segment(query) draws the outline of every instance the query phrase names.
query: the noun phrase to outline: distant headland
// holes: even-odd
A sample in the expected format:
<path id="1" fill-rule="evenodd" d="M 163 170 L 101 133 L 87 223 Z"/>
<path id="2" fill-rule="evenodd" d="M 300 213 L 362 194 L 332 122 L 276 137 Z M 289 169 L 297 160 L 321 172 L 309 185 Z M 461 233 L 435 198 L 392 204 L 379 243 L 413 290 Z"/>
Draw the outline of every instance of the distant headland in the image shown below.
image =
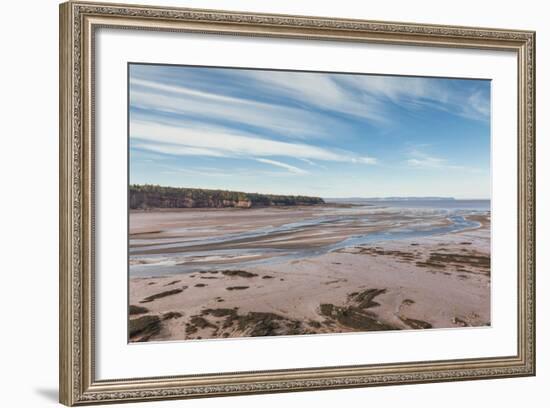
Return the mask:
<path id="1" fill-rule="evenodd" d="M 169 187 L 156 185 L 138 185 L 134 184 L 129 186 L 129 209 L 174 208 L 245 208 L 275 206 L 319 205 L 325 203 L 323 199 L 319 197 L 249 193 L 237 191 L 215 190 L 192 188 Z"/>
<path id="2" fill-rule="evenodd" d="M 337 202 L 338 201 L 344 201 L 348 202 L 353 201 L 444 201 L 457 200 L 453 197 L 426 196 L 405 196 L 401 197 L 397 196 L 393 196 L 389 197 L 346 197 L 326 198 L 327 201 Z"/>

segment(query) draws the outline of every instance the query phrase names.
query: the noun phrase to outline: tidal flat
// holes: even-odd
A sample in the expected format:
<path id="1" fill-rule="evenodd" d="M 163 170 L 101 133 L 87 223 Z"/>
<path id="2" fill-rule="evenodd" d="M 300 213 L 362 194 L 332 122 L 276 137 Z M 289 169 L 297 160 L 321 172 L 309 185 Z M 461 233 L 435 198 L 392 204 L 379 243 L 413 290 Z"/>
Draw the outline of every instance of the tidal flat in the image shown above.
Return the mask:
<path id="1" fill-rule="evenodd" d="M 130 342 L 333 333 L 387 330 L 409 330 L 485 326 L 490 325 L 491 262 L 490 253 L 490 212 L 488 208 L 425 207 L 376 203 L 367 205 L 334 203 L 325 205 L 252 208 L 139 210 L 130 212 L 129 262 Z"/>

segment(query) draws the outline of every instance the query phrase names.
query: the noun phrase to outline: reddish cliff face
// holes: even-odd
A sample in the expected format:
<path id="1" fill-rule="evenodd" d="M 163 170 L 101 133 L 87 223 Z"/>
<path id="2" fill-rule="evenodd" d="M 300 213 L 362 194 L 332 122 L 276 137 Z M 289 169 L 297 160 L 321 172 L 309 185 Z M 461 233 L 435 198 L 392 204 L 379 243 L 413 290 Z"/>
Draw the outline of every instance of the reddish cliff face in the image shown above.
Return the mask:
<path id="1" fill-rule="evenodd" d="M 236 207 L 243 208 L 248 208 L 252 207 L 252 202 L 248 200 L 241 200 L 236 203 Z"/>

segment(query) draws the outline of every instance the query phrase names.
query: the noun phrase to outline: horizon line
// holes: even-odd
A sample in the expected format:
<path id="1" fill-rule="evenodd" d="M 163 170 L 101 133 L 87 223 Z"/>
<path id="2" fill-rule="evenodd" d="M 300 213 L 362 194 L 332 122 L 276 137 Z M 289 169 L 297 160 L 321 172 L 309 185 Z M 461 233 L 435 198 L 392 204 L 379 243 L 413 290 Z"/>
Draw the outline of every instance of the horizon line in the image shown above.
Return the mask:
<path id="1" fill-rule="evenodd" d="M 270 193 L 255 191 L 249 191 L 232 189 L 216 188 L 192 187 L 186 187 L 166 185 L 151 183 L 128 183 L 128 189 L 132 186 L 154 186 L 181 189 L 194 189 L 216 191 L 223 191 L 236 192 L 248 194 L 278 195 L 291 196 L 299 196 L 312 197 L 332 200 L 341 199 L 381 200 L 396 199 L 435 199 L 468 200 L 491 200 L 491 198 L 478 198 L 480 197 L 466 198 L 462 197 L 458 198 L 453 196 L 429 195 L 418 195 L 398 196 L 394 195 L 378 196 L 371 196 L 367 197 L 361 196 L 327 196 L 304 194 L 278 193 Z"/>
<path id="2" fill-rule="evenodd" d="M 385 199 L 441 199 L 464 200 L 491 200 L 491 198 L 481 198 L 477 197 L 467 198 L 463 197 L 443 196 L 417 195 L 419 196 L 372 196 L 368 197 L 354 196 L 325 197 L 320 198 L 327 199 L 361 199 L 365 200 L 374 199 L 378 200 Z"/>

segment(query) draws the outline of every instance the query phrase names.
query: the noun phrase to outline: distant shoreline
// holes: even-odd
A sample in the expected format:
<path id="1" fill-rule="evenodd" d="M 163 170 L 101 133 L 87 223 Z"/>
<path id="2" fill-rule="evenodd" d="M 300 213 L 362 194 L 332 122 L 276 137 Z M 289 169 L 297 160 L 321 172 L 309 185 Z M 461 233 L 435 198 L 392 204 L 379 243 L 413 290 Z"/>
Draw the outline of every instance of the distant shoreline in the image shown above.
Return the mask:
<path id="1" fill-rule="evenodd" d="M 470 203 L 474 205 L 469 207 L 465 206 L 464 209 L 467 209 L 491 212 L 490 205 L 491 200 L 485 199 L 456 199 L 447 201 L 443 200 L 405 200 L 401 201 L 397 200 L 384 201 L 380 200 L 371 201 L 367 200 L 345 201 L 332 201 L 328 200 L 323 203 L 317 204 L 309 204 L 305 205 L 299 203 L 291 205 L 270 205 L 211 207 L 157 207 L 129 208 L 129 213 L 164 212 L 183 212 L 192 210 L 209 212 L 220 211 L 230 211 L 259 210 L 269 208 L 283 210 L 287 209 L 289 210 L 303 208 L 343 208 L 366 207 L 381 207 L 388 208 L 392 207 L 401 208 L 427 208 L 442 209 L 446 208 L 453 209 L 462 208 L 463 203 Z M 477 203 L 482 203 L 482 205 L 475 205 Z M 449 208 L 446 204 L 450 204 Z"/>
<path id="2" fill-rule="evenodd" d="M 325 204 L 324 199 L 317 197 L 294 195 L 277 195 L 225 190 L 214 190 L 195 188 L 168 187 L 156 185 L 129 185 L 129 207 L 133 210 L 137 209 L 182 208 L 243 208 L 293 206 L 307 206 Z"/>
<path id="3" fill-rule="evenodd" d="M 193 211 L 216 212 L 237 211 L 235 212 L 267 209 L 278 209 L 283 210 L 287 209 L 312 208 L 344 208 L 363 207 L 374 206 L 374 204 L 362 204 L 340 203 L 329 203 L 305 205 L 299 205 L 301 204 L 284 206 L 283 205 L 271 206 L 238 207 L 186 207 L 178 208 L 156 207 L 141 208 L 135 209 L 129 208 L 129 213 L 165 212 L 180 212 Z"/>
<path id="4" fill-rule="evenodd" d="M 138 185 L 134 184 L 129 186 L 128 194 L 130 211 L 170 210 L 183 209 L 225 209 L 230 208 L 243 209 L 273 207 L 279 208 L 305 206 L 342 206 L 351 207 L 361 205 L 376 205 L 385 204 L 389 205 L 396 204 L 399 208 L 406 204 L 414 207 L 420 204 L 436 204 L 451 203 L 451 206 L 465 202 L 490 202 L 490 199 L 459 199 L 451 197 L 427 196 L 423 197 L 419 196 L 403 197 L 396 196 L 386 197 L 345 197 L 325 198 L 302 195 L 282 195 L 258 193 L 251 193 L 239 191 L 203 189 L 199 188 L 171 187 L 156 185 Z"/>

